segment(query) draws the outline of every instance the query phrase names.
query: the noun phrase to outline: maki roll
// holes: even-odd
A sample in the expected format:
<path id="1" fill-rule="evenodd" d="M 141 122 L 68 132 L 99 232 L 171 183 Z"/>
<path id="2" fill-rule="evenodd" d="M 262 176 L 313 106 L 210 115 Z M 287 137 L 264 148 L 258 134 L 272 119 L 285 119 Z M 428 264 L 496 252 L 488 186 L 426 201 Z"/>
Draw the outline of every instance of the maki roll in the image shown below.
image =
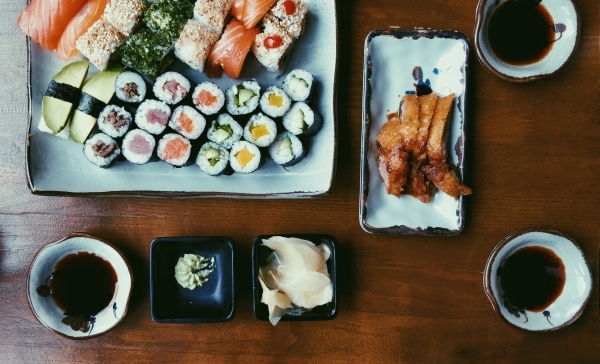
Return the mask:
<path id="1" fill-rule="evenodd" d="M 277 134 L 277 126 L 274 121 L 261 113 L 260 113 L 256 115 L 253 115 L 244 128 L 244 139 L 260 147 L 267 147 L 274 141 Z"/>
<path id="2" fill-rule="evenodd" d="M 218 113 L 224 105 L 225 101 L 225 97 L 223 91 L 215 84 L 209 81 L 205 81 L 197 85 L 192 96 L 193 102 L 197 109 L 205 115 L 212 115 Z"/>
<path id="3" fill-rule="evenodd" d="M 135 129 L 128 132 L 125 136 L 122 143 L 123 154 L 126 159 L 132 163 L 141 165 L 147 163 L 152 157 L 156 144 L 155 138 L 152 135 L 145 131 L 140 129 Z"/>
<path id="4" fill-rule="evenodd" d="M 243 129 L 238 122 L 233 119 L 229 114 L 224 113 L 224 114 L 219 115 L 218 119 L 213 121 L 212 124 L 207 133 L 208 140 L 219 144 L 227 149 L 231 149 L 232 145 L 239 140 L 240 140 L 243 134 Z"/>
<path id="5" fill-rule="evenodd" d="M 115 94 L 118 99 L 125 102 L 134 103 L 138 103 L 144 100 L 146 93 L 146 83 L 140 75 L 134 72 L 127 71 L 121 73 L 117 78 L 115 84 Z"/>
<path id="6" fill-rule="evenodd" d="M 135 123 L 142 129 L 152 134 L 156 135 L 160 134 L 165 130 L 171 115 L 171 109 L 167 104 L 161 101 L 149 99 L 140 104 L 135 116 Z"/>
<path id="7" fill-rule="evenodd" d="M 191 144 L 188 139 L 178 134 L 171 133 L 166 135 L 158 142 L 157 153 L 159 158 L 164 161 L 174 166 L 179 167 L 187 163 L 191 153 Z"/>
<path id="8" fill-rule="evenodd" d="M 319 114 L 313 111 L 308 105 L 303 102 L 296 102 L 283 118 L 283 127 L 295 135 L 302 135 L 307 136 L 316 134 L 320 129 L 322 125 L 322 120 Z"/>
<path id="9" fill-rule="evenodd" d="M 223 173 L 227 166 L 229 161 L 230 155 L 227 149 L 223 147 L 223 146 L 213 142 L 206 142 L 201 148 L 196 160 L 196 163 L 202 171 L 210 175 L 215 176 Z"/>
<path id="10" fill-rule="evenodd" d="M 306 101 L 310 97 L 312 89 L 313 82 L 313 78 L 312 74 L 304 70 L 300 69 L 295 69 L 288 74 L 285 78 L 283 82 L 282 88 L 290 97 L 294 101 Z"/>
<path id="11" fill-rule="evenodd" d="M 190 91 L 191 87 L 189 80 L 179 73 L 170 71 L 172 72 L 167 72 L 158 77 L 153 87 L 153 91 L 156 97 L 167 104 L 174 105 L 182 101 Z"/>
<path id="12" fill-rule="evenodd" d="M 266 91 L 261 97 L 260 101 L 260 105 L 263 112 L 267 115 L 274 118 L 281 117 L 290 109 L 291 103 L 290 97 L 280 88 L 276 86 L 270 86 Z"/>
<path id="13" fill-rule="evenodd" d="M 104 133 L 113 138 L 121 138 L 128 130 L 132 120 L 131 114 L 123 108 L 115 105 L 107 105 L 101 112 L 97 120 L 98 128 Z"/>
<path id="14" fill-rule="evenodd" d="M 238 141 L 234 143 L 230 152 L 230 165 L 235 172 L 246 173 L 254 172 L 260 166 L 262 159 L 260 149 L 255 145 L 245 141 Z"/>
<path id="15" fill-rule="evenodd" d="M 269 148 L 269 153 L 272 159 L 278 164 L 284 167 L 292 166 L 304 158 L 305 154 L 305 151 L 301 142 L 296 136 L 289 132 L 286 131 L 279 134 Z"/>
<path id="16" fill-rule="evenodd" d="M 84 143 L 83 150 L 85 156 L 90 162 L 99 167 L 104 168 L 108 168 L 121 153 L 121 149 L 115 140 L 109 136 L 103 133 L 97 133 L 90 138 Z"/>
<path id="17" fill-rule="evenodd" d="M 246 81 L 239 85 L 232 85 L 226 92 L 226 103 L 228 112 L 232 115 L 243 115 L 251 113 L 256 109 L 259 103 L 260 95 L 260 86 L 257 81 L 253 79 L 253 80 Z"/>
<path id="18" fill-rule="evenodd" d="M 206 127 L 206 119 L 192 107 L 183 105 L 176 108 L 170 118 L 169 125 L 175 131 L 189 139 L 198 139 Z"/>
<path id="19" fill-rule="evenodd" d="M 204 66 L 212 47 L 219 40 L 219 34 L 203 26 L 200 22 L 190 19 L 183 28 L 175 45 L 175 56 L 192 68 L 200 72 L 204 72 Z"/>

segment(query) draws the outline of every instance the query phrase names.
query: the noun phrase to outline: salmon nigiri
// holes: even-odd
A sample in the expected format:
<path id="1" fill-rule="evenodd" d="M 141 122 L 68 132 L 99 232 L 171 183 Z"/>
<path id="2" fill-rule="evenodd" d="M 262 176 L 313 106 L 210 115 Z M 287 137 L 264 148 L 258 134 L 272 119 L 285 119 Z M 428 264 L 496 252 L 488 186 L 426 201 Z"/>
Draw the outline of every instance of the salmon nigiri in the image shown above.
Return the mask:
<path id="1" fill-rule="evenodd" d="M 229 53 L 232 48 L 244 34 L 246 30 L 242 23 L 235 19 L 232 19 L 226 27 L 222 36 L 212 48 L 207 60 L 206 71 L 207 76 L 213 78 L 217 78 L 221 76 L 221 68 Z"/>
<path id="2" fill-rule="evenodd" d="M 29 36 L 34 41 L 38 43 L 44 48 L 51 51 L 56 48 L 61 37 L 68 24 L 88 2 L 80 0 L 32 0 L 20 15 L 17 20 L 17 24 L 22 31 Z"/>
<path id="3" fill-rule="evenodd" d="M 256 37 L 261 31 L 255 27 L 245 31 L 239 40 L 234 44 L 227 57 L 223 62 L 223 68 L 226 75 L 231 78 L 238 78 L 240 74 L 246 57 Z"/>
<path id="4" fill-rule="evenodd" d="M 274 4 L 277 0 L 245 0 L 244 5 L 242 17 L 241 21 L 247 29 L 251 29 L 258 23 Z"/>
<path id="5" fill-rule="evenodd" d="M 231 11 L 232 15 L 239 20 L 243 19 L 243 12 L 245 1 L 246 0 L 234 0 L 234 2 Z"/>
<path id="6" fill-rule="evenodd" d="M 89 27 L 97 21 L 103 14 L 106 6 L 110 0 L 90 0 L 88 4 L 80 11 L 78 15 L 71 20 L 62 35 L 56 49 L 57 56 L 62 60 L 67 61 L 79 53 L 76 47 L 76 40 L 87 31 Z"/>

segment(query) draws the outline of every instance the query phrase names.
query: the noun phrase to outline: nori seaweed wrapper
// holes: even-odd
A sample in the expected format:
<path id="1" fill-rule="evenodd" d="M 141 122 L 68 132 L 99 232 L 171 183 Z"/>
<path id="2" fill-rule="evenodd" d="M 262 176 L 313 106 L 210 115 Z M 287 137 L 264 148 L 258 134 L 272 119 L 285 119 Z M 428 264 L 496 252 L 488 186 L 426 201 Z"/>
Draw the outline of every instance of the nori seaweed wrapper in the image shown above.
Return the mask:
<path id="1" fill-rule="evenodd" d="M 122 60 L 123 64 L 140 72 L 154 79 L 169 65 L 169 57 L 166 57 L 173 45 L 172 41 L 162 34 L 153 32 L 147 28 L 143 28 L 128 38 L 120 48 Z"/>
<path id="2" fill-rule="evenodd" d="M 177 40 L 181 31 L 188 20 L 193 17 L 194 2 L 175 0 L 154 0 L 150 5 L 144 14 L 143 20 L 150 29 L 167 37 L 173 42 Z"/>

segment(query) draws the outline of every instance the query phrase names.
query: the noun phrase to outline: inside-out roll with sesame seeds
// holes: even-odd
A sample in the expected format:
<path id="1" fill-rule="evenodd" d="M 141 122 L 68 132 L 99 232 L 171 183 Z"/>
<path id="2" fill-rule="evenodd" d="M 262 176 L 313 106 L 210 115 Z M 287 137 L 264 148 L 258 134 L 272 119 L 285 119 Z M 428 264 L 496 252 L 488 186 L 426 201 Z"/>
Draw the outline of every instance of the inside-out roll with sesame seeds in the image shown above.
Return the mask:
<path id="1" fill-rule="evenodd" d="M 125 36 L 129 36 L 139 25 L 141 16 L 146 9 L 146 2 L 143 0 L 110 0 L 106 6 L 104 12 L 104 18 L 116 29 Z"/>
<path id="2" fill-rule="evenodd" d="M 277 134 L 277 125 L 273 120 L 259 112 L 258 114 L 252 116 L 244 128 L 244 139 L 260 147 L 267 147 L 274 141 Z"/>
<path id="3" fill-rule="evenodd" d="M 294 135 L 288 131 L 286 131 L 277 135 L 274 142 L 269 146 L 269 153 L 272 159 L 278 164 L 284 167 L 288 167 L 294 165 L 304 158 L 305 152 L 301 141 Z"/>
<path id="4" fill-rule="evenodd" d="M 223 146 L 213 142 L 206 142 L 201 148 L 196 160 L 196 163 L 202 171 L 210 175 L 215 176 L 222 174 L 225 170 L 229 162 L 230 155 L 227 149 L 223 147 Z"/>
<path id="5" fill-rule="evenodd" d="M 259 104 L 261 87 L 256 80 L 248 80 L 239 85 L 232 85 L 226 92 L 226 104 L 228 112 L 232 115 L 245 115 L 253 112 Z"/>
<path id="6" fill-rule="evenodd" d="M 165 135 L 158 141 L 157 154 L 160 159 L 176 167 L 183 166 L 189 159 L 191 152 L 191 144 L 188 139 L 178 134 L 170 133 Z"/>
<path id="7" fill-rule="evenodd" d="M 122 34 L 103 18 L 100 18 L 80 37 L 76 40 L 76 48 L 93 64 L 101 71 L 106 69 L 117 49 L 125 40 L 125 36 Z"/>
<path id="8" fill-rule="evenodd" d="M 204 117 L 192 107 L 185 105 L 177 107 L 172 114 L 168 125 L 175 131 L 189 139 L 193 140 L 199 138 L 206 126 L 206 121 Z"/>
<path id="9" fill-rule="evenodd" d="M 196 108 L 205 115 L 213 115 L 219 112 L 223 107 L 225 103 L 225 96 L 222 90 L 214 83 L 209 81 L 205 81 L 197 85 L 192 96 L 193 102 Z"/>
<path id="10" fill-rule="evenodd" d="M 182 101 L 190 91 L 191 87 L 189 80 L 179 73 L 171 71 L 170 72 L 166 72 L 157 78 L 153 88 L 154 95 L 162 101 L 170 105 L 175 105 Z"/>
<path id="11" fill-rule="evenodd" d="M 109 136 L 103 133 L 97 133 L 85 141 L 83 148 L 83 153 L 88 160 L 95 165 L 102 168 L 108 168 L 116 159 L 121 153 L 121 149 L 115 140 Z"/>
<path id="12" fill-rule="evenodd" d="M 97 120 L 98 128 L 104 133 L 113 138 L 121 138 L 128 130 L 132 120 L 131 114 L 123 108 L 116 105 L 107 105 L 101 112 Z"/>
<path id="13" fill-rule="evenodd" d="M 144 100 L 147 90 L 145 81 L 139 74 L 129 71 L 125 71 L 118 75 L 115 84 L 115 94 L 118 99 L 125 102 L 134 103 L 138 103 Z"/>
<path id="14" fill-rule="evenodd" d="M 122 145 L 123 155 L 129 162 L 141 165 L 149 162 L 154 152 L 156 145 L 156 140 L 151 134 L 141 129 L 133 129 L 126 134 L 123 140 Z"/>
<path id="15" fill-rule="evenodd" d="M 232 145 L 239 140 L 240 140 L 243 134 L 243 129 L 240 124 L 236 121 L 228 114 L 224 113 L 225 114 L 220 114 L 218 118 L 212 122 L 212 124 L 207 133 L 207 139 L 221 145 L 227 149 L 231 149 Z"/>
<path id="16" fill-rule="evenodd" d="M 160 134 L 165 130 L 171 115 L 171 108 L 165 103 L 158 100 L 146 99 L 138 108 L 135 117 L 135 123 L 142 129 L 152 134 L 156 135 Z"/>
<path id="17" fill-rule="evenodd" d="M 276 23 L 267 23 L 262 33 L 258 34 L 254 40 L 251 49 L 256 58 L 268 71 L 275 72 L 282 71 L 285 65 L 288 53 L 290 52 L 296 39 L 286 31 L 287 30 Z"/>
<path id="18" fill-rule="evenodd" d="M 234 143 L 230 152 L 230 165 L 235 172 L 246 173 L 251 173 L 258 169 L 262 161 L 262 157 L 259 148 L 255 145 L 246 141 L 238 141 Z"/>
<path id="19" fill-rule="evenodd" d="M 200 72 L 204 72 L 204 66 L 209 55 L 211 48 L 219 40 L 219 34 L 212 30 L 204 26 L 199 22 L 191 18 L 186 24 L 180 34 L 175 44 L 175 56 L 192 68 Z"/>
<path id="20" fill-rule="evenodd" d="M 262 94 L 260 101 L 261 110 L 267 115 L 274 118 L 282 117 L 290 109 L 291 105 L 291 100 L 284 90 L 276 86 L 271 86 Z"/>
<path id="21" fill-rule="evenodd" d="M 194 19 L 196 20 L 204 26 L 220 35 L 225 25 L 225 23 L 229 12 L 233 5 L 233 0 L 200 0 L 195 2 L 194 13 Z"/>
<path id="22" fill-rule="evenodd" d="M 282 123 L 285 129 L 296 135 L 310 136 L 316 134 L 320 129 L 322 125 L 322 120 L 320 115 L 314 111 L 304 102 L 296 102 L 286 114 L 284 115 Z"/>
<path id="23" fill-rule="evenodd" d="M 309 99 L 311 95 L 314 79 L 312 74 L 304 70 L 300 69 L 295 69 L 290 72 L 284 79 L 282 86 L 283 90 L 288 94 L 293 101 L 305 101 Z"/>

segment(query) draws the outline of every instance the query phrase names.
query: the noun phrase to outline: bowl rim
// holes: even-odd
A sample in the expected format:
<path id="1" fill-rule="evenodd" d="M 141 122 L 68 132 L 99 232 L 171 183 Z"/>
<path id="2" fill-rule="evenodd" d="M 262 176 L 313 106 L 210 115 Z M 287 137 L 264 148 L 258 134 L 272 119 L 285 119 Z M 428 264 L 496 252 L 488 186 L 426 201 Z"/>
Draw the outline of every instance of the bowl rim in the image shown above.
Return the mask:
<path id="1" fill-rule="evenodd" d="M 529 332 L 544 332 L 555 331 L 568 326 L 578 319 L 582 314 L 591 297 L 593 286 L 593 276 L 592 271 L 585 255 L 578 244 L 567 234 L 551 229 L 531 227 L 514 231 L 502 239 L 493 249 L 485 265 L 483 279 L 484 290 L 488 299 L 492 305 L 494 312 L 507 324 L 512 327 L 515 327 L 521 330 Z M 548 329 L 536 330 L 532 330 L 515 325 L 506 319 L 502 313 L 498 302 L 493 292 L 491 283 L 492 271 L 492 266 L 502 248 L 518 237 L 533 232 L 544 233 L 561 237 L 570 241 L 581 254 L 584 263 L 590 274 L 591 287 L 581 307 L 571 319 L 557 326 Z"/>
<path id="2" fill-rule="evenodd" d="M 129 262 L 120 249 L 106 239 L 88 233 L 78 232 L 73 232 L 58 240 L 47 244 L 40 248 L 34 256 L 28 268 L 26 290 L 27 288 L 27 297 L 30 309 L 34 316 L 43 326 L 62 336 L 72 340 L 84 340 L 94 338 L 105 334 L 111 331 L 119 325 L 123 321 L 127 314 L 134 283 L 134 276 Z M 125 264 L 128 270 L 131 282 L 126 301 L 127 302 L 124 308 L 123 314 L 119 320 L 111 327 L 104 331 L 85 336 L 73 336 L 60 332 L 49 326 L 40 318 L 33 306 L 30 291 L 31 274 L 33 266 L 41 252 L 50 247 L 60 244 L 77 237 L 80 237 L 92 239 L 104 244 L 111 248 L 118 254 Z"/>
<path id="3" fill-rule="evenodd" d="M 516 77 L 505 74 L 501 72 L 490 64 L 481 49 L 479 38 L 484 24 L 484 9 L 487 2 L 493 0 L 479 0 L 476 7 L 474 32 L 473 38 L 475 51 L 477 58 L 482 66 L 490 73 L 504 80 L 511 82 L 521 83 L 544 79 L 554 75 L 565 67 L 572 59 L 578 47 L 581 36 L 581 21 L 580 14 L 575 4 L 572 0 L 562 0 L 571 3 L 575 12 L 577 29 L 575 37 L 575 42 L 574 46 L 565 62 L 553 72 L 544 74 L 539 74 L 523 77 Z"/>

